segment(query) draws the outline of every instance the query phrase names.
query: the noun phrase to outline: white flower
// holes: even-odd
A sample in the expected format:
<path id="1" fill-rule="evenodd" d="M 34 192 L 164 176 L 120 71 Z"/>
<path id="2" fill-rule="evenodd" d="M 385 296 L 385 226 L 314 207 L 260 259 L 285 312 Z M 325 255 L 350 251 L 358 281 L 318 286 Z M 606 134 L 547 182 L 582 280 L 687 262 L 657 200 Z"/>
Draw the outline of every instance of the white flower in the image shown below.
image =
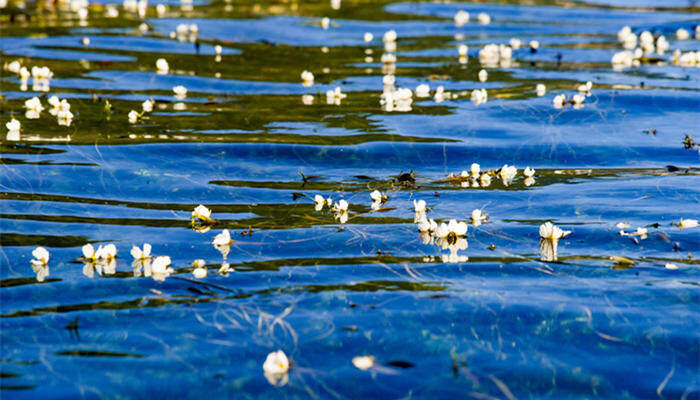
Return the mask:
<path id="1" fill-rule="evenodd" d="M 290 363 L 286 355 L 282 350 L 277 350 L 279 351 L 269 353 L 263 365 L 264 374 L 269 383 L 275 386 L 282 386 L 287 383 Z"/>
<path id="2" fill-rule="evenodd" d="M 191 217 L 193 219 L 197 219 L 208 222 L 212 220 L 211 215 L 211 210 L 206 207 L 207 206 L 202 205 L 198 205 L 192 212 Z"/>
<path id="3" fill-rule="evenodd" d="M 340 213 L 347 213 L 348 207 L 349 206 L 346 200 L 342 199 L 334 204 L 333 205 L 333 210 Z"/>
<path id="4" fill-rule="evenodd" d="M 151 257 L 151 252 L 152 246 L 148 243 L 144 243 L 143 245 L 143 249 L 142 249 L 137 246 L 133 246 L 130 252 L 130 253 L 134 259 L 139 260 L 143 260 L 147 259 Z"/>
<path id="5" fill-rule="evenodd" d="M 304 86 L 311 86 L 314 82 L 314 75 L 310 71 L 304 70 L 301 74 L 301 76 L 302 82 Z"/>
<path id="6" fill-rule="evenodd" d="M 468 229 L 468 225 L 464 222 L 458 222 L 452 218 L 448 224 L 442 223 L 438 226 L 435 232 L 436 236 L 442 238 L 446 237 L 453 236 L 461 237 L 466 235 Z"/>
<path id="7" fill-rule="evenodd" d="M 219 274 L 223 276 L 228 276 L 228 275 L 232 270 L 233 272 L 233 268 L 231 268 L 229 263 L 224 261 L 224 263 L 223 261 L 220 268 L 218 271 Z"/>
<path id="8" fill-rule="evenodd" d="M 694 219 L 685 219 L 681 218 L 680 220 L 679 227 L 684 228 L 690 228 L 697 227 L 699 223 L 698 224 L 698 220 Z"/>
<path id="9" fill-rule="evenodd" d="M 546 86 L 543 84 L 537 84 L 536 88 L 536 92 L 537 96 L 541 97 L 545 95 L 546 93 Z"/>
<path id="10" fill-rule="evenodd" d="M 32 252 L 32 256 L 35 258 L 30 262 L 34 265 L 39 265 L 39 266 L 48 264 L 49 259 L 50 255 L 48 251 L 43 247 L 36 247 Z"/>
<path id="11" fill-rule="evenodd" d="M 167 61 L 163 58 L 159 58 L 156 62 L 156 67 L 159 74 L 164 74 L 168 73 L 169 69 L 169 65 Z"/>
<path id="12" fill-rule="evenodd" d="M 472 91 L 470 99 L 477 106 L 486 102 L 488 97 L 487 94 L 486 90 L 482 88 L 483 89 L 477 89 Z"/>
<path id="13" fill-rule="evenodd" d="M 468 46 L 465 44 L 459 44 L 457 48 L 459 56 L 462 57 L 466 57 L 468 54 Z"/>
<path id="14" fill-rule="evenodd" d="M 158 256 L 152 261 L 151 266 L 151 275 L 153 279 L 157 281 L 162 281 L 166 279 L 170 274 L 174 272 L 170 266 L 171 264 L 171 260 L 169 256 Z"/>
<path id="15" fill-rule="evenodd" d="M 110 260 L 117 257 L 117 250 L 115 244 L 108 244 L 104 246 L 99 246 L 97 250 L 94 253 L 94 258 L 101 260 Z"/>
<path id="16" fill-rule="evenodd" d="M 322 28 L 325 30 L 329 29 L 330 25 L 330 20 L 328 17 L 324 17 L 323 19 L 322 17 L 321 24 Z"/>
<path id="17" fill-rule="evenodd" d="M 87 244 L 83 246 L 82 247 L 82 252 L 85 259 L 94 261 L 97 258 L 95 254 L 95 250 L 92 244 Z"/>
<path id="18" fill-rule="evenodd" d="M 584 84 L 582 84 L 577 87 L 577 90 L 582 93 L 586 93 L 590 91 L 591 90 L 593 85 L 591 81 L 588 81 Z"/>
<path id="19" fill-rule="evenodd" d="M 623 52 L 618 52 L 614 54 L 611 60 L 611 64 L 612 64 L 614 68 L 623 68 L 632 66 L 634 58 L 633 54 L 629 51 L 621 51 Z"/>
<path id="20" fill-rule="evenodd" d="M 616 224 L 616 227 L 620 229 L 628 228 L 631 226 L 628 223 L 624 222 L 620 222 Z"/>
<path id="21" fill-rule="evenodd" d="M 184 98 L 187 94 L 188 91 L 187 90 L 184 86 L 180 85 L 176 86 L 175 85 L 172 89 L 174 93 L 176 98 L 180 99 Z"/>
<path id="22" fill-rule="evenodd" d="M 208 272 L 206 268 L 205 267 L 205 261 L 202 259 L 197 259 L 192 263 L 195 268 L 192 273 L 193 273 L 193 276 L 197 279 L 202 279 L 206 277 Z"/>
<path id="23" fill-rule="evenodd" d="M 547 223 L 541 225 L 539 229 L 539 233 L 541 238 L 546 239 L 557 240 L 561 238 L 566 236 L 572 232 L 570 231 L 565 231 L 556 226 L 550 222 L 545 222 Z"/>
<path id="24" fill-rule="evenodd" d="M 624 42 L 627 37 L 632 33 L 630 26 L 625 26 L 619 30 L 617 34 L 618 39 L 620 42 Z"/>
<path id="25" fill-rule="evenodd" d="M 6 65 L 5 69 L 10 72 L 15 73 L 19 73 L 21 66 L 20 62 L 16 60 L 13 61 Z"/>
<path id="26" fill-rule="evenodd" d="M 388 199 L 387 198 L 384 194 L 377 190 L 375 190 L 369 194 L 373 202 L 378 202 L 376 203 L 384 202 Z"/>
<path id="27" fill-rule="evenodd" d="M 383 41 L 386 43 L 391 42 L 395 42 L 397 38 L 397 34 L 395 30 L 390 30 L 386 32 L 385 32 L 383 36 Z"/>
<path id="28" fill-rule="evenodd" d="M 488 214 L 482 214 L 481 210 L 479 209 L 474 209 L 471 214 L 471 217 L 473 225 L 478 226 L 484 221 L 488 218 Z"/>
<path id="29" fill-rule="evenodd" d="M 479 50 L 479 59 L 482 64 L 492 65 L 493 64 L 497 64 L 500 58 L 500 47 L 495 44 L 487 44 Z"/>
<path id="30" fill-rule="evenodd" d="M 158 4 L 156 7 L 156 11 L 159 16 L 161 16 L 165 14 L 167 10 L 166 6 L 163 4 Z"/>
<path id="31" fill-rule="evenodd" d="M 679 269 L 677 268 L 679 267 L 675 264 L 671 263 L 666 263 L 665 266 L 666 269 L 675 270 Z"/>
<path id="32" fill-rule="evenodd" d="M 342 99 L 347 97 L 347 95 L 342 93 L 340 87 L 336 87 L 335 90 L 330 90 L 326 92 L 326 94 L 327 104 L 331 104 L 340 105 L 340 103 Z"/>
<path id="33" fill-rule="evenodd" d="M 682 28 L 679 28 L 676 32 L 676 38 L 679 40 L 685 40 L 689 39 L 689 33 L 686 29 Z"/>
<path id="34" fill-rule="evenodd" d="M 540 43 L 536 40 L 532 40 L 531 42 L 530 40 L 529 46 L 532 52 L 537 51 L 540 45 Z"/>
<path id="35" fill-rule="evenodd" d="M 469 22 L 470 16 L 468 12 L 463 10 L 459 10 L 454 16 L 454 21 L 457 26 L 461 26 Z"/>
<path id="36" fill-rule="evenodd" d="M 523 174 L 526 178 L 529 177 L 533 177 L 535 173 L 535 170 L 531 168 L 529 166 L 524 169 Z"/>
<path id="37" fill-rule="evenodd" d="M 231 239 L 230 234 L 228 229 L 224 229 L 221 233 L 217 234 L 212 242 L 213 246 L 226 246 L 230 245 L 233 241 Z"/>
<path id="38" fill-rule="evenodd" d="M 481 170 L 480 167 L 481 166 L 477 163 L 472 163 L 470 167 L 470 170 L 472 177 L 476 178 L 479 174 Z"/>
<path id="39" fill-rule="evenodd" d="M 489 24 L 491 21 L 491 17 L 487 14 L 483 12 L 481 13 L 479 13 L 477 17 L 478 22 L 482 24 Z"/>
<path id="40" fill-rule="evenodd" d="M 415 200 L 413 201 L 415 214 L 416 213 L 424 213 L 426 210 L 426 204 L 425 200 L 421 200 L 423 199 L 417 201 Z"/>
<path id="41" fill-rule="evenodd" d="M 437 222 L 432 219 L 428 220 L 425 216 L 425 214 L 423 214 L 421 219 L 418 222 L 418 228 L 420 232 L 436 232 L 438 228 Z"/>
<path id="42" fill-rule="evenodd" d="M 13 118 L 8 122 L 6 123 L 6 127 L 10 133 L 17 133 L 21 130 L 20 129 L 21 126 L 19 121 Z"/>
<path id="43" fill-rule="evenodd" d="M 566 102 L 566 96 L 563 94 L 558 94 L 560 95 L 555 96 L 553 100 L 553 104 L 555 108 L 562 108 Z"/>
<path id="44" fill-rule="evenodd" d="M 429 97 L 430 95 L 430 88 L 428 84 L 419 84 L 415 89 L 415 93 L 416 97 L 423 98 Z"/>
<path id="45" fill-rule="evenodd" d="M 484 82 L 488 79 L 488 74 L 486 70 L 483 69 L 479 71 L 478 76 L 479 81 Z"/>
<path id="46" fill-rule="evenodd" d="M 314 101 L 314 97 L 313 95 L 305 94 L 306 95 L 302 95 L 301 100 L 302 98 L 302 103 L 305 105 L 312 105 Z"/>
<path id="47" fill-rule="evenodd" d="M 658 54 L 662 54 L 669 49 L 670 45 L 664 35 L 662 35 L 657 38 L 656 43 L 656 47 Z"/>
<path id="48" fill-rule="evenodd" d="M 395 82 L 395 78 L 394 75 L 388 74 L 390 75 L 385 75 L 382 77 L 382 81 L 384 86 L 393 86 Z"/>
<path id="49" fill-rule="evenodd" d="M 391 53 L 383 53 L 380 59 L 380 60 L 382 63 L 383 64 L 393 64 L 395 63 L 397 59 L 395 54 Z"/>
<path id="50" fill-rule="evenodd" d="M 53 77 L 53 73 L 48 67 L 44 66 L 45 67 L 40 67 L 34 66 L 31 70 L 32 77 L 37 80 L 45 80 L 49 79 Z"/>
<path id="51" fill-rule="evenodd" d="M 38 97 L 34 97 L 25 101 L 24 106 L 28 111 L 33 111 L 37 113 L 37 114 L 44 110 L 44 108 L 39 98 Z"/>
<path id="52" fill-rule="evenodd" d="M 83 37 L 81 41 L 81 42 L 84 46 L 88 46 L 90 43 L 90 38 L 88 37 Z"/>
<path id="53" fill-rule="evenodd" d="M 74 116 L 72 112 L 68 110 L 62 110 L 58 111 L 57 119 L 58 125 L 63 126 L 70 126 L 73 118 Z"/>
<path id="54" fill-rule="evenodd" d="M 139 115 L 138 111 L 132 110 L 128 113 L 128 120 L 130 124 L 134 124 L 138 121 Z"/>
<path id="55" fill-rule="evenodd" d="M 372 41 L 374 37 L 372 33 L 368 32 L 367 31 L 364 35 L 364 41 L 368 43 Z"/>
<path id="56" fill-rule="evenodd" d="M 31 76 L 30 72 L 26 67 L 22 66 L 19 71 L 18 73 L 20 76 L 21 81 L 26 81 Z"/>
<path id="57" fill-rule="evenodd" d="M 150 100 L 145 100 L 142 104 L 142 108 L 143 112 L 152 112 L 154 103 L 154 101 L 149 99 Z"/>
<path id="58" fill-rule="evenodd" d="M 581 107 L 585 99 L 585 95 L 581 94 L 577 94 L 573 96 L 572 100 L 574 104 L 574 107 Z"/>
<path id="59" fill-rule="evenodd" d="M 517 172 L 517 168 L 514 166 L 508 166 L 506 163 L 499 171 L 499 175 L 504 182 L 508 180 L 512 179 L 516 176 Z"/>
<path id="60" fill-rule="evenodd" d="M 315 208 L 316 211 L 321 211 L 325 203 L 325 200 L 323 196 L 318 194 L 317 194 L 314 196 Z"/>
<path id="61" fill-rule="evenodd" d="M 509 42 L 510 47 L 514 50 L 518 50 L 521 46 L 522 45 L 522 41 L 520 39 L 516 38 L 511 38 Z"/>
<path id="62" fill-rule="evenodd" d="M 375 360 L 376 359 L 372 356 L 367 355 L 369 356 L 357 356 L 352 359 L 352 364 L 357 368 L 361 370 L 366 370 L 374 366 Z"/>

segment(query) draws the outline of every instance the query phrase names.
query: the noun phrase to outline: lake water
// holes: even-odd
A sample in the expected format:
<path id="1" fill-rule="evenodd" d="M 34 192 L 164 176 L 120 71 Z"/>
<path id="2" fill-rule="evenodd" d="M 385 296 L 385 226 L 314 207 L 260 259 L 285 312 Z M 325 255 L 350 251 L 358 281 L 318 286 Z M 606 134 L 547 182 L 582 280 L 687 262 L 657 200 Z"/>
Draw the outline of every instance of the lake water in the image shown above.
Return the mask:
<path id="1" fill-rule="evenodd" d="M 700 399 L 700 228 L 676 226 L 700 215 L 700 67 L 673 61 L 673 51 L 700 51 L 696 33 L 700 11 L 693 1 L 600 1 L 529 1 L 527 5 L 373 1 L 299 2 L 167 2 L 165 11 L 149 3 L 143 16 L 105 0 L 89 5 L 86 19 L 65 5 L 28 4 L 29 19 L 22 5 L 11 0 L 0 16 L 2 63 L 49 67 L 53 72 L 47 93 L 5 68 L 0 79 L 2 135 L 0 181 L 0 396 L 10 399 L 65 398 L 521 398 Z M 613 68 L 611 57 L 624 49 L 617 32 L 627 24 L 634 34 L 664 35 L 671 46 L 663 55 L 654 50 L 627 67 Z M 414 200 L 426 200 L 429 218 L 469 222 L 467 235 L 437 241 L 414 224 Z M 146 266 L 131 262 L 130 247 L 148 242 L 154 256 L 170 256 L 172 275 L 158 281 Z M 413 94 L 411 103 L 380 105 L 387 73 L 396 77 L 386 92 L 429 84 L 429 98 Z M 291 360 L 290 372 L 273 386 L 262 371 L 267 354 L 280 348 Z M 539 226 L 548 221 L 571 233 L 559 240 L 556 256 L 541 253 Z M 83 261 L 81 246 L 115 244 L 119 255 L 108 263 Z M 478 51 L 490 43 L 507 45 L 515 37 L 523 46 L 490 64 Z M 47 101 L 53 94 L 71 103 L 71 125 L 59 127 Z M 314 207 L 316 194 L 350 203 L 347 215 Z M 593 83 L 581 106 L 553 107 L 555 95 L 571 99 L 588 80 Z M 492 173 L 491 185 L 458 176 L 474 162 Z M 191 224 L 191 211 L 201 203 L 212 210 L 213 225 Z M 45 108 L 37 119 L 27 118 L 23 102 L 37 95 Z M 233 240 L 226 256 L 210 243 L 225 228 Z M 51 252 L 47 266 L 32 266 L 32 251 L 39 245 Z M 131 124 L 127 115 L 150 98 L 156 105 Z M 505 182 L 493 174 L 505 164 L 517 166 L 517 176 Z M 353 367 L 352 358 L 373 355 L 376 364 L 366 371 Z M 203 258 L 208 276 L 194 278 L 192 261 Z M 197 24 L 197 34 L 171 35 L 182 24 Z M 14 117 L 22 124 L 19 135 L 10 134 L 4 125 Z M 370 193 L 377 188 L 389 198 L 373 208 Z M 453 18 L 460 9 L 470 13 L 470 20 L 459 27 Z M 470 220 L 474 208 L 489 215 L 480 226 Z M 326 91 L 337 87 L 348 97 L 327 101 Z M 316 76 L 312 85 L 303 85 L 299 75 L 306 69 Z M 487 102 L 470 101 L 475 89 L 486 89 Z M 396 30 L 395 48 L 381 39 L 388 30 Z M 170 71 L 157 73 L 157 59 L 166 58 Z M 187 87 L 186 98 L 175 98 L 172 87 Z M 459 59 L 460 44 L 468 45 L 467 60 Z M 491 17 L 488 25 L 476 21 L 482 11 Z M 525 166 L 537 171 L 529 180 L 522 175 Z M 690 33 L 687 39 L 676 37 L 679 27 Z M 439 85 L 450 95 L 434 97 Z M 536 84 L 547 86 L 541 97 Z"/>

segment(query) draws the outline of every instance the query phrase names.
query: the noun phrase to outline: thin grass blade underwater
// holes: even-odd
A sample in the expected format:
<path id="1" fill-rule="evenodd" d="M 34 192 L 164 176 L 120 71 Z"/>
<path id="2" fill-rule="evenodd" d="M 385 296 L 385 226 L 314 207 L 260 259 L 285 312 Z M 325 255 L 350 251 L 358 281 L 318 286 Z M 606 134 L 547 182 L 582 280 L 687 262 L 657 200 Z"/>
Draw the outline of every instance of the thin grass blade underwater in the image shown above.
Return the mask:
<path id="1" fill-rule="evenodd" d="M 0 0 L 0 127 L 0 397 L 11 399 L 62 398 L 426 398 L 521 399 L 525 398 L 700 399 L 700 142 L 700 9 L 694 1 L 545 0 L 466 3 L 339 0 L 313 2 L 226 0 L 78 0 L 40 1 Z"/>

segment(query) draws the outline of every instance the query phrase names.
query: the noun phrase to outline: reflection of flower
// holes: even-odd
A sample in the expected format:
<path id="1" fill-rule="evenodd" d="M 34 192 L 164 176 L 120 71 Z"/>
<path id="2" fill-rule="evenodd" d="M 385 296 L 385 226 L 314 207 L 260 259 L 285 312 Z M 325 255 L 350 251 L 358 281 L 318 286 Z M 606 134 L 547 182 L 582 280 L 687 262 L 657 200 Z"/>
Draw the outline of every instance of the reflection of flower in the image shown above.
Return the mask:
<path id="1" fill-rule="evenodd" d="M 184 99 L 186 96 L 188 91 L 185 87 L 181 85 L 177 85 L 172 88 L 172 89 L 174 93 L 174 97 L 177 99 Z"/>
<path id="2" fill-rule="evenodd" d="M 205 261 L 202 259 L 197 259 L 191 264 L 195 267 L 193 271 L 192 270 L 193 276 L 197 279 L 202 279 L 206 277 L 207 275 L 207 270 L 205 267 Z"/>
<path id="3" fill-rule="evenodd" d="M 32 269 L 35 274 L 36 274 L 36 278 L 38 282 L 44 282 L 47 276 L 49 276 L 49 269 L 48 265 L 44 264 L 38 265 L 32 264 Z"/>
<path id="4" fill-rule="evenodd" d="M 282 350 L 279 350 L 274 352 L 269 353 L 263 365 L 264 375 L 270 384 L 274 386 L 284 386 L 288 381 L 288 374 L 290 366 L 290 363 L 286 355 Z"/>
<path id="5" fill-rule="evenodd" d="M 221 233 L 217 234 L 212 242 L 213 246 L 218 250 L 219 250 L 224 258 L 225 259 L 230 251 L 230 245 L 233 241 L 230 236 L 228 229 L 224 229 Z"/>

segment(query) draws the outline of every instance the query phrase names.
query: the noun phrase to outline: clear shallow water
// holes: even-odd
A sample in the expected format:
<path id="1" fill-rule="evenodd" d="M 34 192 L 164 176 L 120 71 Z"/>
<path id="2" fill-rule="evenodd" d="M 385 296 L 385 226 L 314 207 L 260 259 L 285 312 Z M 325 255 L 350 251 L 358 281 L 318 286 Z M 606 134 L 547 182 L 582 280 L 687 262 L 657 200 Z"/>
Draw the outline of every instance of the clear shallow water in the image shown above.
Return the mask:
<path id="1" fill-rule="evenodd" d="M 698 68 L 664 64 L 613 71 L 609 59 L 620 49 L 615 33 L 624 25 L 668 36 L 672 49 L 698 50 L 698 40 L 676 41 L 672 32 L 698 24 L 698 10 L 681 1 L 669 3 L 664 11 L 625 9 L 624 3 L 592 1 L 575 6 L 411 3 L 343 3 L 338 11 L 323 5 L 195 3 L 191 11 L 174 3 L 160 19 L 152 6 L 143 20 L 154 29 L 139 34 L 140 18 L 120 8 L 120 18 L 106 18 L 93 6 L 86 27 L 69 14 L 43 9 L 29 22 L 3 20 L 2 61 L 49 66 L 54 72 L 50 93 L 69 100 L 75 117 L 70 127 L 60 127 L 46 110 L 36 121 L 24 118 L 23 101 L 37 94 L 5 70 L 0 82 L 3 125 L 12 115 L 23 123 L 20 141 L 3 140 L 0 180 L 0 297 L 2 396 L 9 398 L 217 397 L 276 398 L 699 398 L 700 300 L 698 261 L 700 230 L 671 226 L 682 218 L 700 218 L 699 148 L 684 149 L 683 138 L 696 132 L 700 107 Z M 490 213 L 487 224 L 469 227 L 465 262 L 442 263 L 446 250 L 422 241 L 413 220 L 413 199 L 426 199 L 435 220 L 467 219 L 475 207 Z M 388 29 L 398 30 L 396 86 L 439 85 L 461 96 L 441 102 L 415 98 L 410 112 L 383 112 L 378 101 L 382 89 L 381 34 Z M 506 43 L 511 37 L 542 42 L 540 51 L 515 50 L 510 67 L 489 68 L 488 82 L 478 82 L 478 48 L 487 43 Z M 488 187 L 464 187 L 445 178 L 474 162 L 489 170 L 514 163 L 521 172 L 507 187 L 497 179 Z M 170 255 L 175 273 L 161 283 L 132 268 L 129 248 L 150 242 L 155 255 Z M 119 251 L 115 270 L 98 270 L 78 260 L 82 244 L 115 243 Z M 547 220 L 573 232 L 559 243 L 559 262 L 541 262 L 538 227 Z M 294 361 L 286 386 L 271 387 L 261 371 L 266 354 L 280 348 Z M 340 225 L 328 211 L 316 212 L 311 199 L 317 193 L 350 202 L 350 220 Z M 577 85 L 589 79 L 595 84 L 582 109 L 553 109 L 552 98 L 558 93 L 574 94 Z M 210 240 L 226 227 L 235 241 L 226 259 L 235 270 L 225 277 L 217 273 L 223 259 Z M 205 234 L 191 229 L 190 213 L 199 203 L 209 206 L 218 222 Z M 50 249 L 49 275 L 40 283 L 29 262 L 35 246 Z M 168 38 L 169 32 L 182 22 L 198 24 L 201 46 Z M 148 98 L 157 100 L 154 111 L 132 126 L 126 114 Z M 371 213 L 369 192 L 376 188 L 389 194 L 386 209 Z M 647 239 L 619 236 L 617 223 L 649 228 Z M 364 353 L 376 356 L 377 368 L 358 371 L 349 360 Z M 339 85 L 348 96 L 339 106 L 326 104 L 324 91 Z M 190 263 L 199 258 L 206 260 L 209 277 L 195 281 Z M 486 87 L 489 101 L 478 106 L 468 100 L 470 90 Z M 457 28 L 451 17 L 461 8 L 472 13 L 472 22 Z M 307 68 L 317 76 L 313 87 L 302 87 L 298 75 Z M 458 64 L 456 45 L 469 44 L 469 63 Z M 154 64 L 162 56 L 170 62 L 170 74 L 156 74 Z M 610 255 L 634 260 L 632 268 L 614 268 Z M 535 184 L 525 185 L 521 168 L 536 167 Z M 189 88 L 186 99 L 174 99 L 171 88 L 179 84 Z M 400 184 L 398 175 L 415 170 L 416 184 Z M 491 14 L 489 26 L 475 23 L 477 12 Z M 337 24 L 325 32 L 319 25 L 323 15 Z M 213 56 L 216 43 L 225 47 L 220 63 Z M 534 94 L 537 82 L 548 86 L 545 97 Z M 367 30 L 376 36 L 369 45 L 361 37 Z M 113 105 L 107 120 L 105 100 Z M 301 99 L 312 94 L 311 106 Z"/>

